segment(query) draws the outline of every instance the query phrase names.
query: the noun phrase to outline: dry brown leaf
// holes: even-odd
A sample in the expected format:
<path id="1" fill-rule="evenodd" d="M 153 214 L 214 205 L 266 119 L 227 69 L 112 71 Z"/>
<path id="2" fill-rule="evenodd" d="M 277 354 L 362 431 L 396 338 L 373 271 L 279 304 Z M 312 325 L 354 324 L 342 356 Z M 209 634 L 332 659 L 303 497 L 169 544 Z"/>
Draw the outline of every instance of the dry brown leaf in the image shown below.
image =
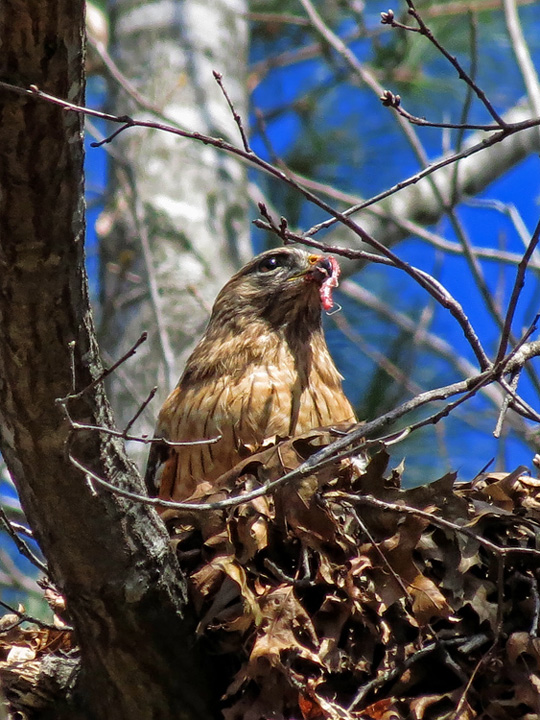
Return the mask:
<path id="1" fill-rule="evenodd" d="M 448 604 L 446 600 L 433 581 L 423 575 L 419 574 L 406 586 L 413 599 L 413 611 L 415 618 L 421 626 L 426 624 L 436 618 L 449 618 L 452 613 L 452 609 Z"/>

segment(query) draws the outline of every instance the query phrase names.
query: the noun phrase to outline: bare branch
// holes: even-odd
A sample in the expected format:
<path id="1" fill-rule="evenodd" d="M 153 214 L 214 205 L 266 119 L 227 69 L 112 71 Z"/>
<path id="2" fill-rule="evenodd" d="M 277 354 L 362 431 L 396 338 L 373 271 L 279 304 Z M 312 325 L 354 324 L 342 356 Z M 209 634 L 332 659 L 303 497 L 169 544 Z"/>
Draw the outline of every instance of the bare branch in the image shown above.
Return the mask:
<path id="1" fill-rule="evenodd" d="M 42 562 L 31 550 L 27 543 L 20 537 L 14 524 L 10 522 L 5 512 L 4 508 L 0 505 L 0 523 L 4 528 L 7 533 L 12 539 L 21 555 L 27 559 L 36 567 L 47 576 L 49 572 L 47 565 Z"/>
<path id="2" fill-rule="evenodd" d="M 519 297 L 524 285 L 525 273 L 532 255 L 540 239 L 540 221 L 535 230 L 521 262 L 518 267 L 514 284 L 510 300 L 508 306 L 503 329 L 501 335 L 500 343 L 495 362 L 500 362 L 506 352 L 508 341 L 510 336 L 511 328 L 517 304 Z"/>
<path id="3" fill-rule="evenodd" d="M 252 153 L 249 143 L 247 135 L 244 128 L 241 116 L 236 110 L 232 101 L 223 83 L 222 74 L 214 70 L 213 74 L 216 81 L 225 98 L 230 109 L 241 136 L 244 149 L 247 153 Z"/>
<path id="4" fill-rule="evenodd" d="M 448 52 L 441 43 L 437 40 L 416 9 L 412 0 L 406 0 L 409 10 L 409 14 L 415 19 L 418 24 L 417 28 L 407 26 L 395 21 L 393 12 L 381 13 L 381 23 L 401 28 L 408 31 L 418 32 L 427 38 L 451 64 L 456 69 L 459 78 L 463 80 L 472 89 L 496 122 L 499 127 L 503 128 L 507 125 L 504 120 L 495 110 L 483 91 L 474 81 L 464 69 L 457 59 Z"/>

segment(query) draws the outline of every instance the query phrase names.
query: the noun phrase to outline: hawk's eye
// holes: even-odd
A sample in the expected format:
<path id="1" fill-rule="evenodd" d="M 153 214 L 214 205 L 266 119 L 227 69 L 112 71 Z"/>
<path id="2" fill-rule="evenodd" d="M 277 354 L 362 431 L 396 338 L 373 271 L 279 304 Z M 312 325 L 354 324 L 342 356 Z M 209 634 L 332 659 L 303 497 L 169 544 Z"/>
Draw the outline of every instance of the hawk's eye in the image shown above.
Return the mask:
<path id="1" fill-rule="evenodd" d="M 265 258 L 261 260 L 257 268 L 258 272 L 265 274 L 273 271 L 279 268 L 284 266 L 286 264 L 286 260 L 285 256 L 276 255 L 272 255 Z"/>

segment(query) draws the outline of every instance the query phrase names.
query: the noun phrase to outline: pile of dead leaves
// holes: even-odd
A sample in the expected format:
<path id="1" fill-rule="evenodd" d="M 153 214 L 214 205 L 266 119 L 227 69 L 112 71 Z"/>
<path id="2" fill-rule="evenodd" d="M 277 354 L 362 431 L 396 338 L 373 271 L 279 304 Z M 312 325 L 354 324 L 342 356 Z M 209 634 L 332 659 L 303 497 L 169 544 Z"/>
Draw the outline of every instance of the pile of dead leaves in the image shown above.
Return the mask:
<path id="1" fill-rule="evenodd" d="M 387 455 L 380 451 L 363 470 L 346 460 L 234 509 L 179 516 L 169 513 L 167 518 L 181 563 L 188 574 L 192 599 L 200 619 L 198 631 L 212 651 L 229 657 L 234 668 L 224 700 L 226 720 L 258 720 L 264 718 L 302 718 L 306 720 L 359 718 L 439 720 L 443 718 L 537 719 L 540 715 L 540 548 L 540 481 L 520 471 L 504 475 L 485 475 L 468 484 L 459 484 L 449 475 L 429 485 L 407 490 L 401 489 L 399 471 L 387 472 Z M 332 436 L 314 432 L 272 448 L 246 461 L 236 471 L 236 492 L 248 491 L 285 474 L 329 442 Z"/>

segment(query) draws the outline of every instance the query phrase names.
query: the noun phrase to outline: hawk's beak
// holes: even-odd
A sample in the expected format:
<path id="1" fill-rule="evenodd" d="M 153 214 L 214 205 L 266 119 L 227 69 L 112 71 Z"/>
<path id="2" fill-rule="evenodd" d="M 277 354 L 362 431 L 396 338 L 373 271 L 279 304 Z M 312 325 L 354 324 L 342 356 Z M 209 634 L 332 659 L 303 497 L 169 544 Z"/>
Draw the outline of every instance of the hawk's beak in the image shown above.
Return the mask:
<path id="1" fill-rule="evenodd" d="M 311 264 L 303 274 L 307 279 L 312 280 L 321 285 L 332 277 L 335 271 L 335 267 L 330 258 L 322 255 L 309 255 L 308 262 Z"/>
<path id="2" fill-rule="evenodd" d="M 333 275 L 335 270 L 332 261 L 328 257 L 321 255 L 313 254 L 308 257 L 309 266 L 301 272 L 288 279 L 293 280 L 303 277 L 308 280 L 312 280 L 321 285 Z"/>
<path id="3" fill-rule="evenodd" d="M 306 275 L 317 282 L 321 284 L 330 278 L 331 278 L 334 272 L 334 267 L 329 257 L 313 255 L 309 257 L 309 261 L 312 265 L 307 271 Z"/>

